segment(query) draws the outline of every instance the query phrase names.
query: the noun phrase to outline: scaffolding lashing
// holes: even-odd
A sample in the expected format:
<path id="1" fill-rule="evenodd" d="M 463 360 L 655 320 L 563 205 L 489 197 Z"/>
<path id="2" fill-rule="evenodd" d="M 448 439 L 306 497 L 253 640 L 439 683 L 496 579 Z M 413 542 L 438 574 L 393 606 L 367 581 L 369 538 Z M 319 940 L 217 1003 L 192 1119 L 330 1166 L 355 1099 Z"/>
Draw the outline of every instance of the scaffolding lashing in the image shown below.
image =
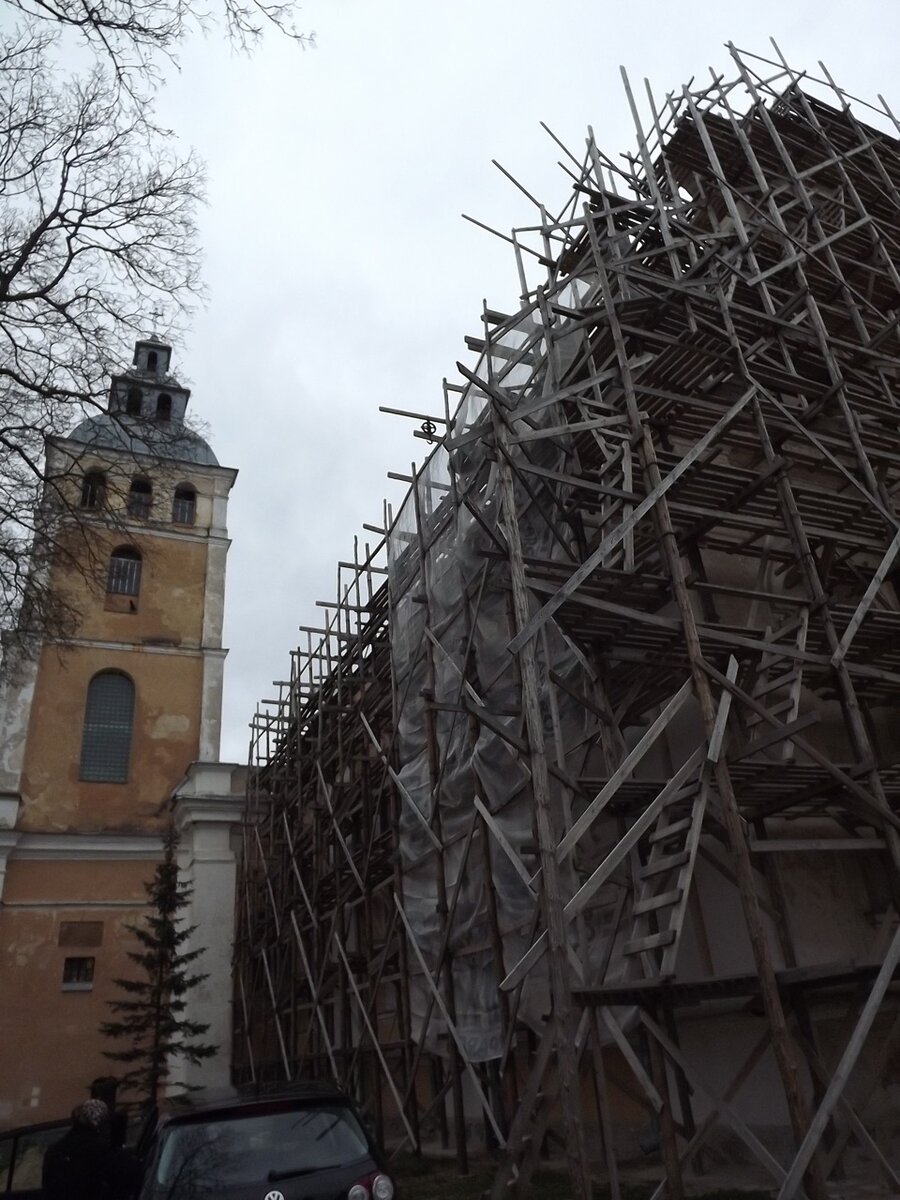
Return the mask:
<path id="1" fill-rule="evenodd" d="M 686 1178 L 712 1180 L 730 1162 L 743 1181 L 821 1200 L 831 1179 L 874 1175 L 900 1189 L 896 1167 L 897 1005 L 900 763 L 893 746 L 900 685 L 900 406 L 900 130 L 885 103 L 873 110 L 824 79 L 730 48 L 735 73 L 657 103 L 624 84 L 638 139 L 635 153 L 611 160 L 590 136 L 582 158 L 561 146 L 574 187 L 565 208 L 511 235 L 524 299 L 511 316 L 485 309 L 474 361 L 444 393 L 443 434 L 378 538 L 339 566 L 337 597 L 292 657 L 290 677 L 254 718 L 235 949 L 235 1070 L 239 1081 L 329 1077 L 362 1099 L 391 1150 L 452 1146 L 463 1171 L 474 1148 L 498 1156 L 493 1197 L 525 1195 L 539 1156 L 558 1157 L 578 1198 L 603 1179 L 615 1198 L 632 1163 L 657 1164 L 658 1196 L 682 1197 Z"/>

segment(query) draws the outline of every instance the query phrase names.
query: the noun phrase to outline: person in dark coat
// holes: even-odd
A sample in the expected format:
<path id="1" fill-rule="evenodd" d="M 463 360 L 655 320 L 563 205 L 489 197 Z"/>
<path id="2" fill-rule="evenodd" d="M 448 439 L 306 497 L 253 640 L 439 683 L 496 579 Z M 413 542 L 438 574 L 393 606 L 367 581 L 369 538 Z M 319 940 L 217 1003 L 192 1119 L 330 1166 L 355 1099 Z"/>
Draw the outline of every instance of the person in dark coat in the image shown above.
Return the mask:
<path id="1" fill-rule="evenodd" d="M 42 1182 L 44 1200 L 106 1200 L 109 1195 L 108 1180 L 108 1168 L 111 1151 L 109 1133 L 110 1113 L 104 1101 L 91 1099 L 76 1107 L 72 1115 L 72 1125 L 63 1137 L 48 1149 L 43 1159 Z"/>
<path id="2" fill-rule="evenodd" d="M 134 1151 L 125 1145 L 127 1130 L 127 1115 L 121 1110 L 112 1113 L 110 1121 L 110 1152 L 105 1168 L 107 1185 L 106 1200 L 133 1200 L 137 1195 L 141 1181 L 141 1171 L 138 1158 Z"/>

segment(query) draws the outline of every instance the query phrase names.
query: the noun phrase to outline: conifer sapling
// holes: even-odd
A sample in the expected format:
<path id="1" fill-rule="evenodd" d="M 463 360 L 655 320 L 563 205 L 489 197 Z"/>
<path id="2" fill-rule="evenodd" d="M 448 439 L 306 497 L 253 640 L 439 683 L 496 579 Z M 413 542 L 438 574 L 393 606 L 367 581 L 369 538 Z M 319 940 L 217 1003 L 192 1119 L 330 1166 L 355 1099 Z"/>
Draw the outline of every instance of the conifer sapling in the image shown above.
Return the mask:
<path id="1" fill-rule="evenodd" d="M 202 1041 L 210 1025 L 186 1019 L 187 995 L 208 976 L 193 972 L 193 965 L 204 951 L 183 949 L 196 927 L 186 925 L 178 918 L 191 899 L 192 887 L 179 879 L 176 855 L 180 836 L 171 822 L 163 836 L 164 855 L 151 880 L 144 885 L 149 899 L 149 912 L 142 924 L 127 924 L 126 929 L 136 937 L 140 949 L 128 951 L 128 958 L 140 969 L 135 978 L 114 980 L 124 996 L 108 1002 L 117 1019 L 102 1023 L 99 1031 L 106 1037 L 131 1043 L 126 1049 L 104 1051 L 104 1056 L 129 1068 L 120 1079 L 120 1085 L 153 1105 L 170 1075 L 172 1058 L 179 1057 L 195 1065 L 217 1053 L 217 1047 Z"/>

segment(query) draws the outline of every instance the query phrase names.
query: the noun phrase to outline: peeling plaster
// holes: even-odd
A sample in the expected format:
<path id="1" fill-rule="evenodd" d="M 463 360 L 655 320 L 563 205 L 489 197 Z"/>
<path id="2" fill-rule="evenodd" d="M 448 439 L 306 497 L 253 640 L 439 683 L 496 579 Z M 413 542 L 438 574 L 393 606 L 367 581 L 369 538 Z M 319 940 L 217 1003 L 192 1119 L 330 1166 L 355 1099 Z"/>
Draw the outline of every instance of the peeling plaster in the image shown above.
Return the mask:
<path id="1" fill-rule="evenodd" d="M 191 722 L 187 716 L 175 714 L 165 714 L 156 718 L 148 725 L 147 732 L 149 737 L 155 740 L 163 740 L 175 736 L 186 734 L 190 730 Z"/>

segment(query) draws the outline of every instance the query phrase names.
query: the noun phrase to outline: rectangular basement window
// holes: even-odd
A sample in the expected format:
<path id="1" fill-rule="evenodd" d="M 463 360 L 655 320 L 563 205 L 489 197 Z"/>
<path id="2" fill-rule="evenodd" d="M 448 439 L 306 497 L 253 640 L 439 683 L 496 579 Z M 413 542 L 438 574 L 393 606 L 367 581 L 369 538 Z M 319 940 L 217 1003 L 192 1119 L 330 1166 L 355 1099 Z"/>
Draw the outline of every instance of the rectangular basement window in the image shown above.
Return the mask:
<path id="1" fill-rule="evenodd" d="M 91 991 L 93 986 L 95 957 L 67 957 L 64 961 L 62 991 Z"/>

